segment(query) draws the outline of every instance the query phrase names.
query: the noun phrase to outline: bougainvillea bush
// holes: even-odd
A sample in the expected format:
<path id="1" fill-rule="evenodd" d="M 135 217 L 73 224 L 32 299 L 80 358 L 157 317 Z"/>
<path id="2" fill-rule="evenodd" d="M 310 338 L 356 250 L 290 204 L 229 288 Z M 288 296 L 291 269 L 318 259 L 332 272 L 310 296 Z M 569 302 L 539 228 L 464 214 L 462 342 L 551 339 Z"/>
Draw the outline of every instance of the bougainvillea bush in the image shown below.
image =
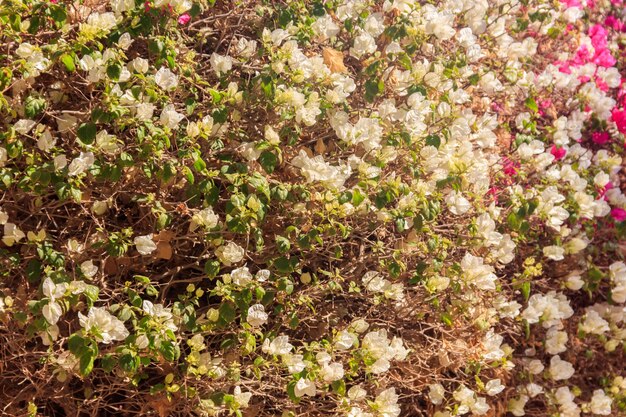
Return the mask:
<path id="1" fill-rule="evenodd" d="M 348 417 L 451 416 L 617 416 L 626 414 L 626 248 L 626 198 L 621 181 L 626 131 L 626 6 L 622 0 L 385 0 L 140 0 L 1 0 L 0 11 L 0 414 L 11 416 L 343 416 Z"/>

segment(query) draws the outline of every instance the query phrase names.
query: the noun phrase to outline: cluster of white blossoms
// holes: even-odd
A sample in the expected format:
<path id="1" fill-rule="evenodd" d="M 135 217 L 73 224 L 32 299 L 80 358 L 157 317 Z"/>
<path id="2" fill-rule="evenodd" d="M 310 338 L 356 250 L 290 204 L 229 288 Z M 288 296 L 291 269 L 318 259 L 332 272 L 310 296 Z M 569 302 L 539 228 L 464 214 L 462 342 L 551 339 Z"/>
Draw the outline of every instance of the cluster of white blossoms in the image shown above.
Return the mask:
<path id="1" fill-rule="evenodd" d="M 617 365 L 626 346 L 626 265 L 619 241 L 626 236 L 626 198 L 621 181 L 626 130 L 626 17 L 624 0 L 478 0 L 384 0 L 257 2 L 245 0 L 226 6 L 214 1 L 112 0 L 95 8 L 64 2 L 25 3 L 15 0 L 2 15 L 4 55 L 0 56 L 0 264 L 0 322 L 41 342 L 59 383 L 95 372 L 142 389 L 188 401 L 199 415 L 242 415 L 253 403 L 261 416 L 280 411 L 286 417 L 309 411 L 351 417 L 395 417 L 412 414 L 415 403 L 436 417 L 490 414 L 506 408 L 511 415 L 618 415 L 626 406 L 626 374 Z M 607 364 L 606 369 L 590 370 L 590 360 Z M 46 362 L 39 355 L 27 366 Z"/>

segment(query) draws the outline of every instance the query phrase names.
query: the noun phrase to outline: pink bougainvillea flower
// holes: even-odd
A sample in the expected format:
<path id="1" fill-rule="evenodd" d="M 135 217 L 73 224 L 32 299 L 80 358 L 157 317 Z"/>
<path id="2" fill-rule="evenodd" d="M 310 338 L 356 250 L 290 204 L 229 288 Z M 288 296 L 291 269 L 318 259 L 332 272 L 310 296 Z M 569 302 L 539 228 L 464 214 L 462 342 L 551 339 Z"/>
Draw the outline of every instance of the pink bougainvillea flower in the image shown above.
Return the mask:
<path id="1" fill-rule="evenodd" d="M 588 62 L 590 58 L 590 54 L 589 50 L 586 45 L 584 45 L 579 48 L 574 57 L 572 61 L 573 65 L 579 66 L 583 65 Z"/>
<path id="2" fill-rule="evenodd" d="M 592 141 L 597 144 L 599 145 L 603 145 L 610 141 L 610 136 L 608 132 L 595 132 L 593 133 L 592 134 Z"/>
<path id="3" fill-rule="evenodd" d="M 491 107 L 494 112 L 499 113 L 503 111 L 504 109 L 501 104 L 498 103 L 494 101 L 493 103 L 492 101 Z"/>
<path id="4" fill-rule="evenodd" d="M 180 15 L 177 20 L 180 25 L 186 25 L 191 19 L 191 15 L 190 17 L 189 13 L 185 13 L 181 15 Z"/>
<path id="5" fill-rule="evenodd" d="M 614 108 L 611 113 L 611 117 L 613 121 L 616 125 L 620 133 L 626 134 L 626 110 L 622 109 L 623 110 L 619 110 L 616 108 Z"/>
<path id="6" fill-rule="evenodd" d="M 600 90 L 604 92 L 608 92 L 609 88 L 605 81 L 601 78 L 600 77 L 596 77 L 595 80 L 595 82 L 597 86 Z"/>
<path id="7" fill-rule="evenodd" d="M 499 188 L 495 186 L 493 186 L 487 191 L 487 195 L 489 196 L 497 203 L 499 199 L 499 196 L 501 192 Z"/>
<path id="8" fill-rule="evenodd" d="M 580 0 L 564 0 L 563 3 L 566 4 L 568 8 L 575 7 L 582 8 L 582 4 Z"/>
<path id="9" fill-rule="evenodd" d="M 506 175 L 511 176 L 512 176 L 516 175 L 518 171 L 517 170 L 519 167 L 519 163 L 513 161 L 508 158 L 504 157 L 503 160 L 503 171 Z"/>
<path id="10" fill-rule="evenodd" d="M 612 15 L 608 15 L 610 16 L 607 16 L 604 22 L 605 25 L 617 31 L 626 31 L 626 23 L 625 23 L 621 21 L 616 17 Z"/>
<path id="11" fill-rule="evenodd" d="M 598 199 L 604 198 L 605 200 L 607 199 L 606 194 L 606 193 L 614 187 L 612 183 L 609 180 L 609 182 L 599 189 L 599 195 Z"/>
<path id="12" fill-rule="evenodd" d="M 567 152 L 568 151 L 564 148 L 553 145 L 550 151 L 550 153 L 554 156 L 556 160 L 560 160 L 564 158 Z"/>
<path id="13" fill-rule="evenodd" d="M 598 49 L 605 49 L 607 45 L 607 37 L 608 33 L 606 29 L 600 24 L 596 24 L 589 29 L 589 35 L 591 39 L 593 47 L 597 50 Z"/>
<path id="14" fill-rule="evenodd" d="M 615 65 L 616 59 L 613 57 L 608 49 L 603 49 L 596 52 L 593 62 L 597 65 L 605 67 L 611 67 Z"/>
<path id="15" fill-rule="evenodd" d="M 548 99 L 544 99 L 546 100 L 540 100 L 539 102 L 539 106 L 544 109 L 549 108 L 552 104 L 552 100 Z"/>
<path id="16" fill-rule="evenodd" d="M 611 211 L 611 215 L 614 220 L 618 222 L 621 222 L 626 220 L 626 210 L 625 210 L 621 208 L 613 208 Z"/>

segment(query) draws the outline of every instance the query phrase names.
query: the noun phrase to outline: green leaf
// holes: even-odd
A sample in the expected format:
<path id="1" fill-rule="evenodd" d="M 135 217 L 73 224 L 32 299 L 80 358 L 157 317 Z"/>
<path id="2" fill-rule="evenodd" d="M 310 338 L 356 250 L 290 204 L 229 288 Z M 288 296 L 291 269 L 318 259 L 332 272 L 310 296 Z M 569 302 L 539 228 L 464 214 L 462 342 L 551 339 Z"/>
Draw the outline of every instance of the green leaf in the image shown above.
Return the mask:
<path id="1" fill-rule="evenodd" d="M 77 69 L 75 65 L 74 60 L 71 55 L 67 54 L 63 54 L 62 56 L 61 54 L 60 60 L 63 64 L 68 72 L 73 72 Z"/>
<path id="2" fill-rule="evenodd" d="M 447 312 L 443 312 L 445 313 L 442 313 L 441 318 L 442 322 L 446 324 L 448 327 L 452 327 L 453 325 L 453 319 L 451 315 Z"/>
<path id="3" fill-rule="evenodd" d="M 110 354 L 106 354 L 100 361 L 101 368 L 106 372 L 111 372 L 114 368 L 116 364 L 116 360 L 114 356 Z"/>
<path id="4" fill-rule="evenodd" d="M 263 151 L 259 157 L 259 162 L 265 171 L 269 174 L 273 173 L 275 169 L 278 162 L 277 156 L 273 153 L 269 151 Z"/>
<path id="5" fill-rule="evenodd" d="M 279 281 L 278 286 L 278 290 L 281 291 L 285 291 L 285 293 L 289 295 L 293 293 L 294 287 L 294 285 L 292 281 L 286 278 L 284 278 Z"/>
<path id="6" fill-rule="evenodd" d="M 77 355 L 84 346 L 86 340 L 79 335 L 77 334 L 73 334 L 69 337 L 68 342 L 68 347 L 71 353 Z"/>
<path id="7" fill-rule="evenodd" d="M 120 356 L 119 360 L 119 364 L 122 369 L 127 372 L 131 373 L 136 372 L 140 364 L 140 358 L 134 354 L 128 353 Z"/>
<path id="8" fill-rule="evenodd" d="M 365 84 L 365 99 L 369 102 L 373 102 L 376 96 L 380 94 L 384 91 L 384 81 L 380 80 L 368 79 Z"/>
<path id="9" fill-rule="evenodd" d="M 269 201 L 270 197 L 270 188 L 267 179 L 263 177 L 260 173 L 256 172 L 248 177 L 248 181 L 250 185 L 262 193 L 266 196 Z"/>
<path id="10" fill-rule="evenodd" d="M 361 193 L 360 189 L 356 188 L 352 191 L 352 203 L 355 207 L 359 205 L 365 200 L 365 196 Z"/>
<path id="11" fill-rule="evenodd" d="M 66 21 L 67 18 L 67 14 L 65 10 L 64 6 L 58 5 L 50 5 L 49 12 L 50 17 L 58 24 L 61 24 Z"/>
<path id="12" fill-rule="evenodd" d="M 276 235 L 275 238 L 277 244 L 278 252 L 282 254 L 287 253 L 290 249 L 291 245 L 289 239 L 279 235 Z"/>
<path id="13" fill-rule="evenodd" d="M 29 118 L 34 118 L 43 112 L 47 104 L 45 99 L 41 97 L 30 96 L 26 98 L 24 106 L 25 115 Z"/>
<path id="14" fill-rule="evenodd" d="M 166 340 L 161 342 L 161 345 L 159 350 L 163 356 L 167 361 L 174 361 L 178 359 L 180 355 L 180 350 L 179 346 L 175 343 L 171 341 Z"/>
<path id="15" fill-rule="evenodd" d="M 219 309 L 219 316 L 220 320 L 224 322 L 226 324 L 228 324 L 235 320 L 236 316 L 236 312 L 235 307 L 232 303 L 228 302 L 226 302 L 221 305 Z"/>
<path id="16" fill-rule="evenodd" d="M 40 261 L 36 259 L 33 259 L 28 262 L 26 269 L 26 273 L 27 277 L 29 283 L 34 283 L 38 282 L 41 276 L 42 270 L 42 265 Z"/>
<path id="17" fill-rule="evenodd" d="M 117 63 L 112 63 L 114 64 L 109 65 L 106 70 L 107 74 L 112 80 L 117 81 L 119 78 L 121 74 L 122 69 L 121 65 Z"/>
<path id="18" fill-rule="evenodd" d="M 438 149 L 441 143 L 441 140 L 439 136 L 437 135 L 428 135 L 426 139 L 426 145 L 434 146 L 434 147 Z"/>
<path id="19" fill-rule="evenodd" d="M 291 381 L 287 386 L 287 392 L 289 397 L 293 402 L 297 404 L 300 402 L 300 398 L 295 395 L 295 389 L 296 381 Z"/>
<path id="20" fill-rule="evenodd" d="M 534 98 L 532 97 L 528 97 L 525 101 L 525 103 L 526 107 L 534 112 L 538 112 L 538 106 Z"/>
<path id="21" fill-rule="evenodd" d="M 523 282 L 521 286 L 521 291 L 525 301 L 529 301 L 528 300 L 530 296 L 531 289 L 531 285 L 530 281 L 525 281 L 527 282 Z"/>
<path id="22" fill-rule="evenodd" d="M 94 123 L 88 122 L 89 123 L 84 123 L 78 128 L 77 133 L 78 138 L 86 145 L 92 144 L 95 139 L 97 132 L 97 128 Z"/>
<path id="23" fill-rule="evenodd" d="M 39 15 L 33 15 L 30 20 L 30 24 L 28 28 L 28 33 L 33 34 L 37 33 L 41 23 L 41 19 Z"/>
<path id="24" fill-rule="evenodd" d="M 79 369 L 81 375 L 86 376 L 90 374 L 93 369 L 94 363 L 97 356 L 97 348 L 91 347 L 84 349 L 80 356 Z"/>
<path id="25" fill-rule="evenodd" d="M 276 259 L 273 263 L 273 265 L 279 273 L 280 272 L 286 274 L 293 272 L 295 270 L 295 266 L 297 266 L 298 260 L 294 257 L 290 259 L 283 256 Z"/>
<path id="26" fill-rule="evenodd" d="M 207 276 L 211 279 L 215 278 L 218 274 L 220 270 L 220 265 L 219 261 L 215 260 L 211 260 L 213 261 L 207 261 L 204 266 L 204 271 Z"/>
<path id="27" fill-rule="evenodd" d="M 332 390 L 341 396 L 344 396 L 346 392 L 346 385 L 344 380 L 340 378 L 340 380 L 335 381 L 331 384 Z"/>

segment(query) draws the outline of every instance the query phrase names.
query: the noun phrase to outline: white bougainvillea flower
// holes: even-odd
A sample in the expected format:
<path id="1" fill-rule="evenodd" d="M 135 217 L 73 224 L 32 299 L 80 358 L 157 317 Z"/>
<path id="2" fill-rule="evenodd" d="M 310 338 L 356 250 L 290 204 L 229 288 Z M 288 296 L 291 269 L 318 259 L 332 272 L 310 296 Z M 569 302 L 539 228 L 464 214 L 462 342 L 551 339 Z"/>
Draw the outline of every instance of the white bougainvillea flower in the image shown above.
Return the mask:
<path id="1" fill-rule="evenodd" d="M 335 381 L 342 379 L 344 375 L 344 370 L 342 364 L 337 362 L 327 363 L 329 364 L 324 365 L 320 371 L 320 376 L 322 377 L 323 381 L 329 384 Z"/>
<path id="2" fill-rule="evenodd" d="M 149 61 L 146 59 L 139 57 L 136 58 L 129 62 L 128 67 L 134 71 L 143 74 L 147 72 L 149 68 Z"/>
<path id="3" fill-rule="evenodd" d="M 248 407 L 250 399 L 252 398 L 252 393 L 248 392 L 243 392 L 240 386 L 235 386 L 233 393 L 236 402 L 238 406 L 244 408 Z"/>
<path id="4" fill-rule="evenodd" d="M 564 259 L 565 249 L 559 246 L 553 245 L 551 246 L 547 246 L 543 248 L 543 254 L 548 258 L 555 261 L 559 261 Z"/>
<path id="5" fill-rule="evenodd" d="M 546 334 L 545 345 L 546 352 L 552 355 L 555 355 L 566 351 L 567 349 L 568 334 L 564 331 L 558 330 L 557 327 L 551 327 Z"/>
<path id="6" fill-rule="evenodd" d="M 388 417 L 398 417 L 401 412 L 401 408 L 398 404 L 399 396 L 395 393 L 395 388 L 390 388 L 383 391 L 376 397 L 375 402 L 375 407 L 378 412 L 381 416 Z"/>
<path id="7" fill-rule="evenodd" d="M 1 167 L 5 166 L 7 161 L 8 161 L 8 154 L 6 148 L 2 147 L 0 147 L 0 167 Z"/>
<path id="8" fill-rule="evenodd" d="M 614 302 L 619 303 L 626 303 L 626 263 L 619 261 L 615 262 L 609 266 L 609 275 L 614 286 L 611 292 L 611 298 Z"/>
<path id="9" fill-rule="evenodd" d="M 179 125 L 180 122 L 184 119 L 184 115 L 176 111 L 174 104 L 167 104 L 163 109 L 160 116 L 160 122 L 165 126 L 171 129 L 176 129 Z"/>
<path id="10" fill-rule="evenodd" d="M 134 41 L 131 36 L 128 32 L 124 32 L 119 38 L 117 43 L 119 47 L 123 50 L 127 50 L 131 45 Z"/>
<path id="11" fill-rule="evenodd" d="M 161 67 L 156 73 L 154 77 L 156 84 L 161 88 L 166 91 L 175 89 L 178 85 L 178 76 L 173 73 L 172 71 L 165 67 Z M 147 64 L 142 61 L 140 61 L 132 64 L 135 69 L 142 69 L 138 72 L 145 72 Z"/>
<path id="12" fill-rule="evenodd" d="M 265 324 L 268 319 L 268 315 L 265 311 L 265 307 L 261 304 L 256 304 L 251 306 L 248 310 L 248 314 L 246 320 L 251 326 L 255 327 L 259 327 Z"/>
<path id="13" fill-rule="evenodd" d="M 157 244 L 153 241 L 153 237 L 152 233 L 147 235 L 139 236 L 134 238 L 134 243 L 137 250 L 141 255 L 149 255 L 154 252 L 157 248 Z"/>
<path id="14" fill-rule="evenodd" d="M 508 401 L 507 410 L 512 414 L 517 417 L 521 417 L 525 415 L 525 407 L 530 398 L 525 395 L 521 395 L 520 397 L 514 398 Z"/>
<path id="15" fill-rule="evenodd" d="M 592 413 L 598 415 L 611 415 L 611 410 L 612 400 L 602 389 L 594 390 L 592 398 L 590 404 L 590 408 Z"/>
<path id="16" fill-rule="evenodd" d="M 347 395 L 350 400 L 356 402 L 361 401 L 365 399 L 367 395 L 367 390 L 363 389 L 361 385 L 355 385 L 348 390 Z"/>
<path id="17" fill-rule="evenodd" d="M 124 323 L 114 316 L 109 313 L 104 307 L 92 307 L 86 316 L 79 312 L 78 314 L 80 326 L 87 332 L 91 334 L 100 342 L 105 344 L 109 344 L 114 341 L 122 341 L 129 335 L 129 331 L 125 328 Z"/>
<path id="18" fill-rule="evenodd" d="M 59 336 L 59 327 L 55 324 L 50 326 L 49 326 L 44 330 L 38 333 L 38 336 L 42 339 L 42 343 L 46 346 L 49 346 L 53 344 L 53 342 L 57 340 Z"/>
<path id="19" fill-rule="evenodd" d="M 355 335 L 346 330 L 341 330 L 343 331 L 338 332 L 335 338 L 334 347 L 339 350 L 347 350 L 351 348 L 355 343 L 358 339 Z"/>
<path id="20" fill-rule="evenodd" d="M 95 142 L 99 149 L 106 153 L 112 154 L 116 152 L 120 149 L 120 145 L 118 144 L 117 139 L 114 135 L 110 135 L 106 130 L 101 130 L 96 136 Z"/>
<path id="21" fill-rule="evenodd" d="M 257 43 L 255 40 L 251 40 L 241 37 L 235 44 L 235 50 L 238 56 L 249 59 L 256 53 L 257 47 Z"/>
<path id="22" fill-rule="evenodd" d="M 225 56 L 218 54 L 214 52 L 209 59 L 212 70 L 219 76 L 231 70 L 233 65 L 233 59 L 229 56 Z"/>
<path id="23" fill-rule="evenodd" d="M 291 352 L 294 346 L 289 343 L 289 336 L 278 336 L 273 340 L 265 339 L 262 347 L 262 351 L 268 354 L 273 355 L 285 355 Z"/>
<path id="24" fill-rule="evenodd" d="M 42 308 L 42 313 L 47 322 L 51 324 L 56 324 L 62 315 L 63 313 L 62 306 L 61 308 L 60 304 L 54 301 L 51 301 Z"/>
<path id="25" fill-rule="evenodd" d="M 192 217 L 189 228 L 189 232 L 193 232 L 199 227 L 203 227 L 207 229 L 211 229 L 217 226 L 219 218 L 214 212 L 212 208 L 208 207 L 194 214 Z"/>
<path id="26" fill-rule="evenodd" d="M 316 387 L 314 382 L 306 378 L 300 378 L 296 383 L 294 388 L 294 392 L 295 396 L 299 398 L 305 395 L 312 397 L 316 395 Z"/>
<path id="27" fill-rule="evenodd" d="M 290 374 L 295 374 L 303 371 L 307 366 L 303 359 L 304 359 L 303 355 L 297 354 L 292 354 L 289 353 L 282 355 L 282 359 L 283 363 L 287 367 Z"/>
<path id="28" fill-rule="evenodd" d="M 79 175 L 83 173 L 91 167 L 95 163 L 95 158 L 93 152 L 81 152 L 80 155 L 71 162 L 68 169 L 68 176 L 75 176 Z"/>
<path id="29" fill-rule="evenodd" d="M 446 196 L 445 201 L 451 213 L 458 215 L 464 214 L 468 212 L 472 206 L 470 202 L 460 193 L 456 191 L 452 191 Z"/>
<path id="30" fill-rule="evenodd" d="M 480 257 L 474 256 L 467 252 L 461 261 L 460 265 L 462 270 L 462 279 L 468 284 L 473 285 L 482 290 L 495 290 L 496 288 L 495 282 L 497 281 L 497 276 L 493 273 L 494 269 L 492 266 L 484 264 L 484 259 Z"/>
<path id="31" fill-rule="evenodd" d="M 237 268 L 231 271 L 230 277 L 232 282 L 236 285 L 243 286 L 247 285 L 253 281 L 253 277 L 249 270 L 247 266 L 242 266 L 244 267 Z"/>
<path id="32" fill-rule="evenodd" d="M 45 152 L 49 152 L 55 146 L 56 142 L 56 138 L 53 137 L 49 129 L 45 129 L 42 133 L 37 141 L 37 147 L 41 150 Z"/>
<path id="33" fill-rule="evenodd" d="M 375 271 L 369 271 L 364 274 L 362 280 L 363 284 L 368 291 L 376 293 L 384 291 L 384 289 L 390 285 L 389 281 L 383 278 L 383 277 L 379 272 Z"/>
<path id="34" fill-rule="evenodd" d="M 91 279 L 94 277 L 98 270 L 98 267 L 94 264 L 92 260 L 88 260 L 83 262 L 82 262 L 80 266 L 81 271 L 86 278 Z"/>
<path id="35" fill-rule="evenodd" d="M 27 134 L 36 126 L 37 122 L 32 120 L 26 119 L 21 119 L 13 125 L 14 129 L 19 133 L 25 135 Z"/>
<path id="36" fill-rule="evenodd" d="M 431 401 L 434 405 L 438 405 L 442 403 L 445 399 L 445 389 L 441 384 L 437 383 L 429 385 L 429 394 L 428 394 Z"/>
<path id="37" fill-rule="evenodd" d="M 329 187 L 341 190 L 344 186 L 345 181 L 350 177 L 352 171 L 349 165 L 335 166 L 326 163 L 320 154 L 310 159 L 304 151 L 300 151 L 299 155 L 292 159 L 292 164 L 296 167 L 301 168 L 302 174 L 308 182 L 321 182 Z"/>
<path id="38" fill-rule="evenodd" d="M 570 378 L 575 372 L 573 365 L 569 362 L 562 360 L 559 355 L 556 355 L 551 358 L 549 371 L 552 379 L 557 381 L 562 380 L 566 380 Z"/>
<path id="39" fill-rule="evenodd" d="M 13 223 L 5 222 L 4 227 L 2 241 L 6 246 L 12 246 L 20 241 L 26 237 L 25 233 L 21 230 Z"/>
<path id="40" fill-rule="evenodd" d="M 56 284 L 47 276 L 42 285 L 42 289 L 44 296 L 48 298 L 49 302 L 42 309 L 42 313 L 48 322 L 53 325 L 57 323 L 63 312 L 61 305 L 56 301 L 64 296 L 67 289 L 68 288 L 67 283 L 62 283 Z"/>
<path id="41" fill-rule="evenodd" d="M 142 304 L 142 310 L 151 317 L 163 327 L 163 330 L 169 330 L 175 332 L 178 328 L 174 322 L 174 317 L 172 312 L 170 308 L 163 307 L 163 304 L 154 304 L 148 300 L 144 300 Z"/>
<path id="42" fill-rule="evenodd" d="M 229 242 L 225 245 L 221 246 L 215 250 L 215 254 L 219 261 L 226 266 L 231 266 L 242 261 L 245 254 L 245 250 L 234 242 Z"/>
<path id="43" fill-rule="evenodd" d="M 501 380 L 499 379 L 495 379 L 488 381 L 485 385 L 485 392 L 487 395 L 494 396 L 498 394 L 504 390 L 505 386 L 501 384 Z"/>
<path id="44" fill-rule="evenodd" d="M 601 335 L 606 332 L 610 331 L 609 323 L 604 319 L 600 315 L 597 311 L 591 310 L 585 314 L 584 318 L 579 325 L 579 330 L 585 333 L 592 334 Z"/>
<path id="45" fill-rule="evenodd" d="M 260 269 L 255 275 L 255 279 L 259 282 L 265 282 L 269 279 L 271 275 L 271 271 L 270 271 L 266 269 Z"/>
<path id="46" fill-rule="evenodd" d="M 55 167 L 55 171 L 59 171 L 63 169 L 68 165 L 67 158 L 64 154 L 60 154 L 55 157 L 53 161 L 54 167 Z"/>

